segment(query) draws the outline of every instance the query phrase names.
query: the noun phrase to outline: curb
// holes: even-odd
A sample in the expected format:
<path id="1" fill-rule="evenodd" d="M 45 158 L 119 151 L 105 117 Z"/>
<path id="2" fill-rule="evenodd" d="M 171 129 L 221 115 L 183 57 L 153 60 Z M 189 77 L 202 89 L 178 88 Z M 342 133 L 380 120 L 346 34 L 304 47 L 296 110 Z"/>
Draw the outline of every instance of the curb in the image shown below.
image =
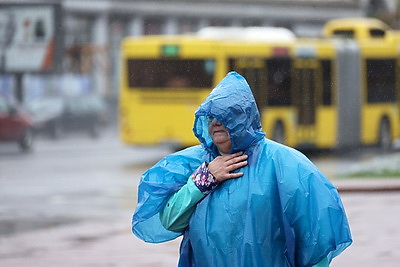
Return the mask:
<path id="1" fill-rule="evenodd" d="M 344 188 L 337 187 L 338 192 L 341 193 L 367 193 L 386 192 L 391 192 L 400 191 L 400 186 L 394 187 L 384 186 L 380 186 L 382 187 L 342 187 Z"/>
<path id="2" fill-rule="evenodd" d="M 393 192 L 400 191 L 400 179 L 388 179 L 390 178 L 374 179 L 367 178 L 363 179 L 358 179 L 354 180 L 354 179 L 340 181 L 335 179 L 333 182 L 337 189 L 341 193 L 365 193 L 388 192 Z"/>

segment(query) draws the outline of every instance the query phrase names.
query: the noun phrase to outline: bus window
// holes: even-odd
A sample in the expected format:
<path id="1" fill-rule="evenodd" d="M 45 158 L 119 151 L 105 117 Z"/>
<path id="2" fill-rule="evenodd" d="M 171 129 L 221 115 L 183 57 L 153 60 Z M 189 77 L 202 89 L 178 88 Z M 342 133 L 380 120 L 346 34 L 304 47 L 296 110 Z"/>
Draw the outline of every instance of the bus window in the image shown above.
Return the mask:
<path id="1" fill-rule="evenodd" d="M 370 59 L 366 61 L 367 67 L 367 100 L 369 103 L 390 102 L 395 102 L 395 59 Z"/>
<path id="2" fill-rule="evenodd" d="M 352 39 L 353 37 L 354 39 L 354 31 L 352 30 L 337 30 L 333 32 L 333 35 L 337 37 L 348 38 Z"/>
<path id="3" fill-rule="evenodd" d="M 295 87 L 296 105 L 298 109 L 298 125 L 311 125 L 315 124 L 315 78 L 314 80 L 315 71 L 314 69 L 304 68 L 300 68 L 295 70 L 294 79 L 295 79 L 294 83 Z"/>
<path id="4" fill-rule="evenodd" d="M 322 99 L 322 103 L 324 106 L 328 106 L 332 104 L 332 86 L 333 88 L 332 81 L 331 61 L 332 60 L 321 60 L 322 72 L 323 84 Z"/>
<path id="5" fill-rule="evenodd" d="M 266 104 L 266 84 L 265 65 L 265 60 L 255 60 L 251 58 L 246 58 L 234 59 L 230 58 L 229 61 L 229 66 L 230 70 L 234 70 L 236 71 L 245 77 L 252 91 L 256 101 L 258 109 L 261 110 Z"/>
<path id="6" fill-rule="evenodd" d="M 252 91 L 256 101 L 258 109 L 261 110 L 265 105 L 265 97 L 263 91 L 265 87 L 264 84 L 263 74 L 263 70 L 262 69 L 250 68 L 245 68 L 247 69 L 242 69 L 241 71 L 249 84 L 250 87 Z"/>
<path id="7" fill-rule="evenodd" d="M 291 105 L 291 90 L 290 92 L 291 84 L 291 63 L 290 59 L 272 59 L 267 61 L 267 78 L 268 82 L 267 89 L 267 105 L 274 106 Z"/>
<path id="8" fill-rule="evenodd" d="M 128 84 L 130 88 L 211 88 L 213 84 L 214 62 L 213 60 L 195 60 L 173 59 L 160 59 L 156 60 L 146 59 L 128 59 Z"/>
<path id="9" fill-rule="evenodd" d="M 370 32 L 370 36 L 374 38 L 383 38 L 385 35 L 385 31 L 380 29 L 372 29 L 368 32 Z"/>

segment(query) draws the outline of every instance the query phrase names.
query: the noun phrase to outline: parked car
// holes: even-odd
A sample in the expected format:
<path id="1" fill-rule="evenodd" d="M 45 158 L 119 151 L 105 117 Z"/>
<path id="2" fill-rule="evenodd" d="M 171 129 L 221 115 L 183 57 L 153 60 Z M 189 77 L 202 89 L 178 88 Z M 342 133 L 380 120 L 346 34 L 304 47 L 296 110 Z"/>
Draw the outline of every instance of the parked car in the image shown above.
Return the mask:
<path id="1" fill-rule="evenodd" d="M 32 121 L 28 113 L 23 110 L 18 106 L 9 102 L 4 98 L 0 96 L 0 142 L 17 142 L 21 150 L 25 152 L 31 150 L 33 141 Z"/>
<path id="2" fill-rule="evenodd" d="M 100 96 L 96 95 L 82 95 L 74 97 L 59 97 L 43 98 L 32 101 L 28 103 L 27 108 L 33 116 L 34 126 L 35 132 L 46 134 L 55 139 L 59 138 L 67 133 L 76 132 L 86 132 L 92 137 L 98 137 L 100 133 L 103 129 L 107 122 L 108 112 L 106 104 Z"/>

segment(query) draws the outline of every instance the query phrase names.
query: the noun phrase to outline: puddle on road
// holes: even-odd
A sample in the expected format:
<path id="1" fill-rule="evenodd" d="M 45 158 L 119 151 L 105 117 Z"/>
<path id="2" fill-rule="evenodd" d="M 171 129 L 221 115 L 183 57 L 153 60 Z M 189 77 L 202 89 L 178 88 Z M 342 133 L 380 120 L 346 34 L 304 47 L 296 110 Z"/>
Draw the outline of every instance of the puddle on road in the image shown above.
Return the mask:
<path id="1" fill-rule="evenodd" d="M 64 217 L 59 217 L 33 218 L 30 217 L 25 219 L 21 218 L 17 218 L 8 220 L 2 220 L 0 226 L 0 237 L 3 236 L 3 237 L 10 236 L 23 233 L 41 229 L 47 229 L 65 225 L 78 223 L 82 221 L 82 218 Z"/>
<path id="2" fill-rule="evenodd" d="M 118 236 L 116 235 L 125 234 L 121 231 L 108 231 L 110 232 L 96 233 L 96 235 L 85 235 L 75 236 L 69 239 L 71 240 L 74 245 L 73 246 L 81 244 L 92 243 L 97 242 L 97 241 L 111 237 Z"/>

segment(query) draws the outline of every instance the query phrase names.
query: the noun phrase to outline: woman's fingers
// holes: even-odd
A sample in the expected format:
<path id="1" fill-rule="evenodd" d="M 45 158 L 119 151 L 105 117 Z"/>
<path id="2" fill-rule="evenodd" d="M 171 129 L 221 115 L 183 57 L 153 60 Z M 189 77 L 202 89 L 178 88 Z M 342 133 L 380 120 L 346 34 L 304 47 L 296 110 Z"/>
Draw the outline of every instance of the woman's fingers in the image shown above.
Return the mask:
<path id="1" fill-rule="evenodd" d="M 228 154 L 221 157 L 224 157 L 227 161 L 242 155 L 244 153 L 242 152 L 237 152 L 233 154 Z"/>
<path id="2" fill-rule="evenodd" d="M 247 155 L 243 155 L 241 156 L 237 156 L 227 161 L 227 163 L 234 164 L 238 162 L 240 162 L 246 160 L 248 156 Z"/>
<path id="3" fill-rule="evenodd" d="M 247 165 L 247 161 L 243 160 L 245 161 L 241 161 L 234 164 L 229 165 L 227 168 L 229 172 L 230 172 L 245 166 Z"/>
<path id="4" fill-rule="evenodd" d="M 239 172 L 237 173 L 233 173 L 227 174 L 230 176 L 226 179 L 234 178 L 238 178 L 242 176 L 243 176 L 243 172 Z"/>

